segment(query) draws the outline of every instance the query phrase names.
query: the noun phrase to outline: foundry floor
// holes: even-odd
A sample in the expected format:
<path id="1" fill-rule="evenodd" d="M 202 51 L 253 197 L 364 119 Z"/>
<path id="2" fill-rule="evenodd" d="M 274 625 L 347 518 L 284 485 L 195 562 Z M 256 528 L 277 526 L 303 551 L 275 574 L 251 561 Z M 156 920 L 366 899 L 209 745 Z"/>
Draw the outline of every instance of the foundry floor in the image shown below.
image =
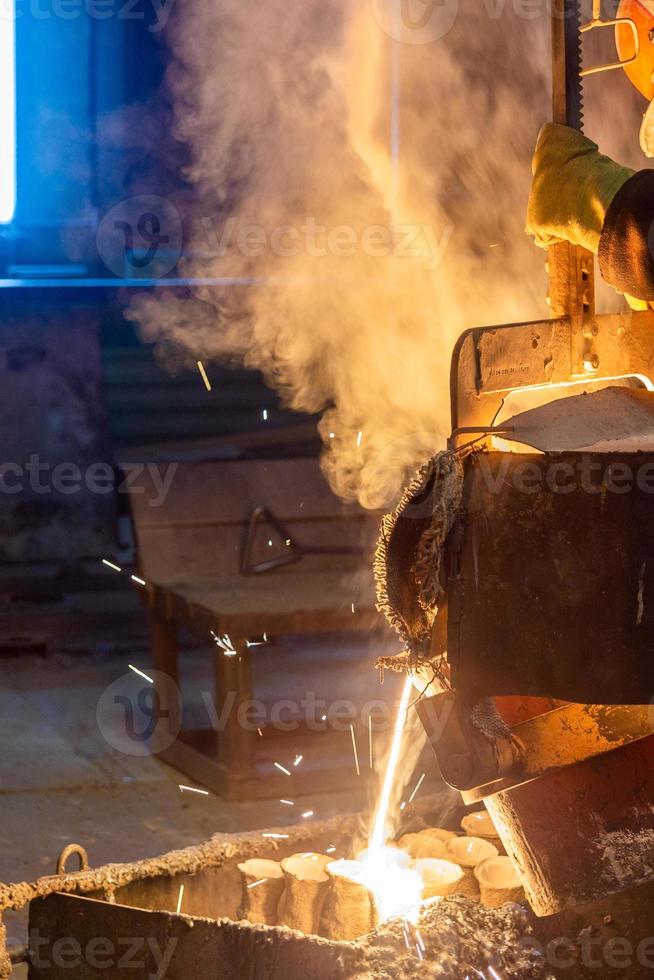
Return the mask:
<path id="1" fill-rule="evenodd" d="M 6 608 L 0 621 L 0 851 L 0 882 L 23 881 L 54 872 L 57 855 L 72 840 L 85 845 L 92 865 L 138 859 L 199 842 L 217 831 L 241 831 L 292 822 L 294 812 L 274 800 L 228 803 L 216 797 L 182 794 L 177 785 L 185 779 L 155 758 L 135 758 L 120 754 L 104 741 L 96 722 L 96 705 L 103 690 L 134 662 L 146 670 L 149 662 L 148 622 L 131 592 L 78 594 L 59 603 Z M 370 641 L 346 640 L 335 649 L 329 671 L 325 671 L 324 652 L 312 650 L 310 642 L 277 664 L 276 671 L 261 672 L 261 683 L 268 686 L 266 698 L 287 696 L 289 687 L 319 690 L 329 697 L 380 697 L 380 690 L 371 665 L 375 655 Z M 322 817 L 363 808 L 363 795 L 350 791 L 298 799 L 296 803 Z M 40 634 L 48 638 L 47 656 L 30 651 L 11 652 L 13 638 Z M 185 652 L 185 674 L 201 676 L 206 664 L 207 650 L 195 646 Z M 10 944 L 24 942 L 25 916 L 16 914 L 7 918 Z M 392 679 L 382 693 L 392 696 Z"/>

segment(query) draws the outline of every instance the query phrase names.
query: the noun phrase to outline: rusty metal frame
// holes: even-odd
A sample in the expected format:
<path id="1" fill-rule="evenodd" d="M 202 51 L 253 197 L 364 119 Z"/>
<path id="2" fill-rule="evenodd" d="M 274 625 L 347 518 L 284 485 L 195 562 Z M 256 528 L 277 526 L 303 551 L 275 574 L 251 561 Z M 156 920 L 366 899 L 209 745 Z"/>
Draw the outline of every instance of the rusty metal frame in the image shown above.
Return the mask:
<path id="1" fill-rule="evenodd" d="M 109 864 L 98 868 L 83 867 L 79 871 L 42 877 L 34 881 L 0 885 L 0 980 L 9 980 L 12 969 L 2 918 L 3 911 L 18 911 L 30 905 L 32 923 L 37 922 L 45 905 L 54 897 L 49 909 L 64 915 L 65 937 L 75 936 L 78 920 L 73 911 L 104 917 L 105 931 L 95 929 L 91 936 L 111 936 L 112 922 L 120 926 L 121 919 L 108 917 L 125 910 L 130 924 L 141 922 L 155 924 L 157 929 L 171 927 L 186 932 L 196 924 L 201 931 L 209 921 L 214 931 L 207 934 L 214 943 L 217 928 L 227 933 L 227 941 L 242 950 L 251 946 L 254 958 L 261 964 L 291 938 L 310 951 L 319 946 L 317 963 L 324 963 L 321 953 L 327 947 L 341 946 L 318 937 L 308 937 L 277 926 L 255 925 L 236 917 L 241 887 L 237 864 L 252 857 L 280 859 L 297 852 L 312 851 L 323 852 L 334 845 L 338 853 L 350 853 L 362 833 L 361 813 L 350 813 L 319 821 L 312 820 L 293 825 L 237 834 L 217 833 L 203 843 L 155 857 L 128 863 Z M 443 812 L 444 798 L 439 793 L 426 795 L 410 804 L 411 819 L 433 820 L 435 813 Z M 185 884 L 183 916 L 170 915 L 176 911 L 180 884 Z M 96 973 L 81 974 L 73 972 L 68 965 L 62 976 L 83 980 L 100 975 Z M 165 973 L 171 980 L 189 977 L 188 964 L 186 960 L 184 970 Z M 79 845 L 69 845 L 61 854 L 80 853 Z M 213 979 L 221 976 L 214 961 L 211 972 L 205 975 Z M 125 976 L 102 971 L 102 977 Z M 143 931 L 135 934 L 145 936 L 157 933 Z M 129 970 L 136 980 L 141 974 Z M 235 913 L 224 911 L 231 904 Z M 40 976 L 31 969 L 30 977 Z M 338 976 L 329 972 L 316 975 Z"/>
<path id="2" fill-rule="evenodd" d="M 228 980 L 240 976 L 246 963 L 248 976 L 264 976 L 270 980 L 287 980 L 301 962 L 304 980 L 353 980 L 363 965 L 365 942 L 336 942 L 282 927 L 255 925 L 226 918 L 217 919 L 110 903 L 94 898 L 55 893 L 33 903 L 30 915 L 30 933 L 48 940 L 46 949 L 54 949 L 57 943 L 74 941 L 73 950 L 81 950 L 74 969 L 76 980 L 89 980 L 100 975 L 108 980 L 123 980 L 126 974 L 137 980 L 148 980 L 161 974 L 171 980 L 184 980 L 191 975 L 196 980 Z M 30 980 L 67 980 L 71 975 L 71 962 L 58 962 L 36 949 L 30 968 Z M 96 972 L 97 956 L 97 937 L 103 937 L 103 965 L 101 974 Z"/>
<path id="3" fill-rule="evenodd" d="M 174 911 L 180 882 L 191 880 L 198 882 L 198 875 L 208 872 L 223 876 L 225 882 L 236 881 L 238 862 L 254 857 L 269 857 L 277 860 L 297 851 L 313 850 L 320 851 L 333 844 L 346 849 L 358 833 L 360 817 L 356 813 L 321 821 L 311 821 L 296 825 L 240 834 L 216 834 L 206 842 L 157 857 L 124 864 L 110 864 L 97 868 L 83 868 L 76 872 L 46 876 L 31 882 L 0 884 L 0 980 L 9 980 L 12 968 L 2 922 L 2 911 L 16 911 L 54 894 L 100 898 L 109 903 L 123 903 L 148 908 L 147 891 L 153 891 L 157 908 Z M 434 806 L 434 797 L 426 797 L 414 804 L 415 812 L 423 812 Z M 210 893 L 220 894 L 226 885 L 219 886 L 217 879 L 209 888 Z M 250 924 L 232 922 L 245 936 Z M 192 895 L 191 889 L 187 888 L 185 893 Z M 262 930 L 275 927 L 255 927 Z M 72 976 L 69 968 L 65 976 Z"/>

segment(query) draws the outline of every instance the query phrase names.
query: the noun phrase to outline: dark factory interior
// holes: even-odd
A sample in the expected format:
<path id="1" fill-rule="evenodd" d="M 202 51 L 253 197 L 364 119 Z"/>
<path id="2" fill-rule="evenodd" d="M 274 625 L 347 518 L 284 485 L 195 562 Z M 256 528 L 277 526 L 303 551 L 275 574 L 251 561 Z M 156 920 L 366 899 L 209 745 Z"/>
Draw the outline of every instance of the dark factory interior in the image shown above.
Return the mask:
<path id="1" fill-rule="evenodd" d="M 640 979 L 654 975 L 654 518 L 654 86 L 654 10 L 648 0 L 268 0 L 1 0 L 0 5 L 0 822 L 0 980 L 256 980 L 549 980 Z"/>

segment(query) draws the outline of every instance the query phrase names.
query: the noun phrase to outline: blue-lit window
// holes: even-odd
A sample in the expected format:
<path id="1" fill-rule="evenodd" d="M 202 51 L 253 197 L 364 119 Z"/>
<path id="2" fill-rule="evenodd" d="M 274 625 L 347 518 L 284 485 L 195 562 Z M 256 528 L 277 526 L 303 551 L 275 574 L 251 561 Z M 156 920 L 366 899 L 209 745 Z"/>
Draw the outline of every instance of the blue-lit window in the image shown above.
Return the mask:
<path id="1" fill-rule="evenodd" d="M 12 218 L 15 210 L 16 188 L 16 147 L 15 48 L 14 17 L 15 9 L 13 0 L 4 0 L 0 20 L 0 223 L 8 223 Z"/>

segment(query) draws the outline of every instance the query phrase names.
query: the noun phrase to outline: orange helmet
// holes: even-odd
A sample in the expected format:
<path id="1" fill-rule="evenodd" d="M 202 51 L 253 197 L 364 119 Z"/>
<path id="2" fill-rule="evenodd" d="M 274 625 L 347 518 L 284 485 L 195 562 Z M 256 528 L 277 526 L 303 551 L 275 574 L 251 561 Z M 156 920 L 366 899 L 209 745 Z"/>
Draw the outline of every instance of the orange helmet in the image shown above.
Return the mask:
<path id="1" fill-rule="evenodd" d="M 654 0 L 621 0 L 618 9 L 615 30 L 615 38 L 618 55 L 627 76 L 636 89 L 650 102 L 654 97 Z M 625 24 L 620 24 L 619 20 L 625 20 Z"/>

